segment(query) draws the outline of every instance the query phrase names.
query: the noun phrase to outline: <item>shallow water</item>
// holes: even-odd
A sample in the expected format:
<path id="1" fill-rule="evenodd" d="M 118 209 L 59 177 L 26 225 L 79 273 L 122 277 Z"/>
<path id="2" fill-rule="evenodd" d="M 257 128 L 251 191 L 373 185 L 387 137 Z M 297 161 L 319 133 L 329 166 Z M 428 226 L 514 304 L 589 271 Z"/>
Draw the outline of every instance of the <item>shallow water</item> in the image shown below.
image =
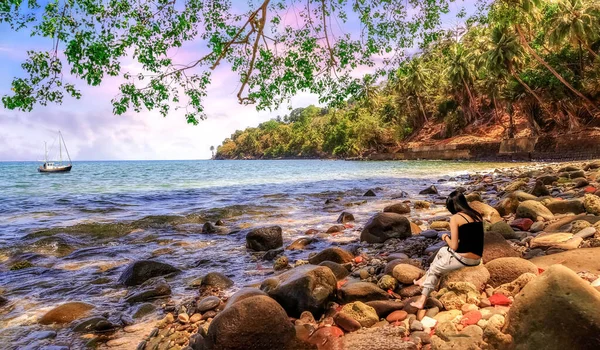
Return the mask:
<path id="1" fill-rule="evenodd" d="M 352 212 L 356 218 L 355 229 L 346 230 L 343 234 L 322 239 L 313 247 L 317 249 L 336 241 L 354 241 L 361 225 L 374 213 L 393 201 L 393 195 L 406 191 L 411 198 L 419 198 L 418 191 L 434 183 L 444 196 L 459 183 L 454 181 L 437 182 L 464 174 L 517 164 L 431 161 L 359 162 L 304 160 L 283 161 L 165 161 L 75 162 L 72 172 L 65 174 L 38 174 L 34 162 L 0 163 L 0 292 L 11 302 L 0 310 L 0 348 L 12 348 L 31 343 L 25 336 L 33 330 L 46 329 L 36 325 L 37 318 L 54 306 L 66 301 L 84 301 L 94 304 L 98 313 L 108 312 L 110 319 L 114 321 L 131 314 L 131 308 L 121 301 L 127 290 L 115 283 L 125 264 L 138 259 L 159 259 L 181 268 L 183 273 L 169 280 L 175 300 L 195 295 L 195 290 L 187 286 L 189 281 L 211 271 L 224 272 L 235 280 L 237 287 L 259 281 L 272 272 L 270 262 L 257 262 L 246 252 L 244 234 L 212 235 L 199 233 L 204 222 L 224 219 L 228 233 L 265 225 L 280 225 L 284 231 L 284 247 L 309 229 L 326 230 L 343 210 Z M 60 329 L 58 338 L 49 343 L 73 345 L 68 329 Z M 31 262 L 35 267 L 14 271 L 8 270 L 13 263 L 24 260 Z M 288 253 L 291 261 L 308 256 L 309 251 Z M 367 189 L 375 189 L 378 197 L 361 197 Z M 341 198 L 325 206 L 328 198 Z M 412 218 L 425 214 L 413 213 Z"/>

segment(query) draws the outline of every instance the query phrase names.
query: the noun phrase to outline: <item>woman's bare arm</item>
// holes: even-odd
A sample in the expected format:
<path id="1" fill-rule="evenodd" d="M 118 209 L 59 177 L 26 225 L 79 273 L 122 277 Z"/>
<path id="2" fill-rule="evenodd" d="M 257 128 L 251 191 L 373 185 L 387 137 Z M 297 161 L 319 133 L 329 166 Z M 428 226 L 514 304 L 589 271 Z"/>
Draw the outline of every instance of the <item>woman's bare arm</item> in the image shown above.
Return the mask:
<path id="1" fill-rule="evenodd" d="M 445 241 L 451 249 L 456 250 L 458 247 L 458 228 L 459 226 L 457 221 L 461 219 L 456 217 L 456 215 L 453 215 L 450 220 L 450 228 L 451 234 L 449 238 L 444 238 Z"/>

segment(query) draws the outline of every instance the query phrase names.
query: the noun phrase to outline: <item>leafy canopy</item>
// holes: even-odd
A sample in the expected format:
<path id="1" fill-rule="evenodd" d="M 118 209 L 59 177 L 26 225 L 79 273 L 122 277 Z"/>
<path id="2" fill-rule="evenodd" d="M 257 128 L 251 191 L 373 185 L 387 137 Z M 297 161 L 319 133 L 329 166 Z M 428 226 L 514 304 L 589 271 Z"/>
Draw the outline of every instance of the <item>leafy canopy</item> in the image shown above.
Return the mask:
<path id="1" fill-rule="evenodd" d="M 129 111 L 156 110 L 166 116 L 172 108 L 184 108 L 188 122 L 195 124 L 206 116 L 204 107 L 208 89 L 214 79 L 212 72 L 225 63 L 237 76 L 237 98 L 241 104 L 255 104 L 259 110 L 275 108 L 300 91 L 308 91 L 319 95 L 321 103 L 336 106 L 342 105 L 349 96 L 359 92 L 366 93 L 364 81 L 350 75 L 358 67 L 377 67 L 373 80 L 386 74 L 388 67 L 396 67 L 405 58 L 403 49 L 414 47 L 417 42 L 424 46 L 440 37 L 441 16 L 449 12 L 449 4 L 455 0 L 250 0 L 246 3 L 227 0 L 26 0 L 1 0 L 0 5 L 0 22 L 14 30 L 53 41 L 52 49 L 47 51 L 30 51 L 22 66 L 24 74 L 12 81 L 12 94 L 2 97 L 5 108 L 29 111 L 36 105 L 62 102 L 65 96 L 80 98 L 81 93 L 71 76 L 95 87 L 106 82 L 107 77 L 121 77 L 120 93 L 112 100 L 115 115 Z M 194 48 L 194 58 L 189 62 L 177 62 L 172 55 L 185 45 Z M 125 69 L 127 60 L 133 60 L 139 67 L 138 72 Z M 486 0 L 477 0 L 480 5 L 486 5 Z"/>

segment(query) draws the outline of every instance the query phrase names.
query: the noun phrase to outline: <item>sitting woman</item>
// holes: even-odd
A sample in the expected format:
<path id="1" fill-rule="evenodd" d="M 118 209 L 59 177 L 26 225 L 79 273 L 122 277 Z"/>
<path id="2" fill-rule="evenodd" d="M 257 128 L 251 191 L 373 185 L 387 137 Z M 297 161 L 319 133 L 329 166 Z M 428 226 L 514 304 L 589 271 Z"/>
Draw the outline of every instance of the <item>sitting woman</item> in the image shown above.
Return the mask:
<path id="1" fill-rule="evenodd" d="M 446 203 L 446 207 L 453 215 L 450 220 L 451 235 L 444 234 L 441 238 L 448 246 L 440 248 L 429 269 L 423 277 L 414 283 L 423 287 L 422 296 L 415 302 L 411 303 L 411 306 L 421 309 L 424 307 L 426 300 L 429 295 L 437 286 L 441 277 L 450 272 L 466 266 L 476 266 L 480 264 L 482 254 L 483 254 L 484 233 L 483 220 L 481 214 L 470 207 L 464 195 L 461 192 L 455 191 L 448 196 Z"/>

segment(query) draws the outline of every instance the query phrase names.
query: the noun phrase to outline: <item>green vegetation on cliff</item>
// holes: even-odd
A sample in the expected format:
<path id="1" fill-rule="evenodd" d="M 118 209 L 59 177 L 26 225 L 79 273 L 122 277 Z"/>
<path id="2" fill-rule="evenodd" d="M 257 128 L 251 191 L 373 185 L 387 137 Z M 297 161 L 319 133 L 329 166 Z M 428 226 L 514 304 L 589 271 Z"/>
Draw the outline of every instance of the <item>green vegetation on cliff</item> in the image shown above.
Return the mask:
<path id="1" fill-rule="evenodd" d="M 251 158 L 357 156 L 394 146 L 403 140 L 413 140 L 425 126 L 443 125 L 433 137 L 442 138 L 458 135 L 468 127 L 496 124 L 505 127 L 505 136 L 510 137 L 515 133 L 514 119 L 524 119 L 530 134 L 571 131 L 598 124 L 600 113 L 600 4 L 594 0 L 563 0 L 553 1 L 506 0 L 494 2 L 485 16 L 469 20 L 466 25 L 439 33 L 436 40 L 423 47 L 420 53 L 406 60 L 382 82 L 367 74 L 352 92 L 352 96 L 342 107 L 325 109 L 312 106 L 293 110 L 290 115 L 263 123 L 257 127 L 236 132 L 217 149 L 217 158 Z"/>

